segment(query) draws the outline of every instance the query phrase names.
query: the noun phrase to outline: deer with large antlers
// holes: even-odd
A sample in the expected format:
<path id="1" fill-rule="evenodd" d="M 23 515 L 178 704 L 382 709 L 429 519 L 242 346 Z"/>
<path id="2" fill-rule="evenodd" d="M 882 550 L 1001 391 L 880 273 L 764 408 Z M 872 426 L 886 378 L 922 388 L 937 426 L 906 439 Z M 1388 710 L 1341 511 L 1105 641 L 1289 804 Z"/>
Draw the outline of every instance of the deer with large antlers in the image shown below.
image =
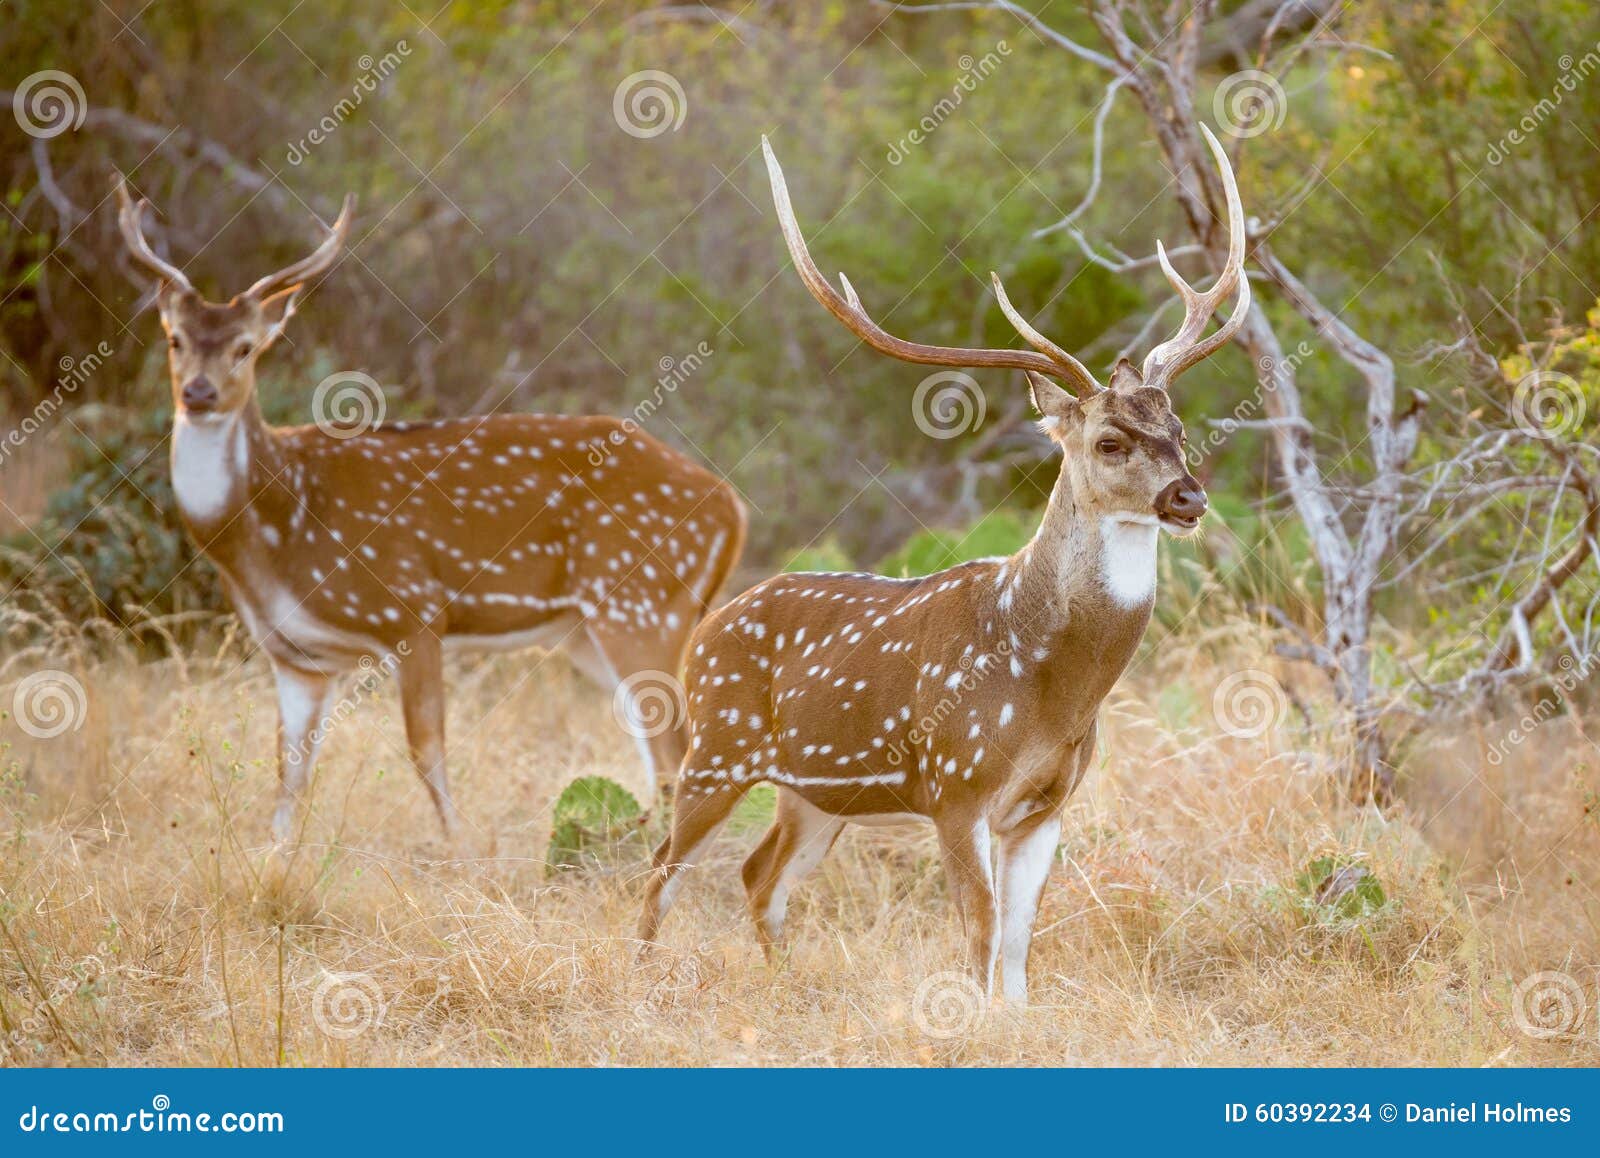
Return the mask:
<path id="1" fill-rule="evenodd" d="M 1192 290 L 1158 246 L 1160 265 L 1186 306 L 1182 326 L 1135 367 L 1123 359 L 1103 387 L 1080 362 L 1034 329 L 1013 306 L 992 274 L 998 305 L 1033 350 L 946 348 L 893 337 L 868 316 L 848 279 L 836 291 L 809 256 L 776 156 L 762 140 L 779 221 L 795 267 L 813 297 L 869 346 L 898 359 L 934 365 L 1025 370 L 1044 429 L 1063 451 L 1061 470 L 1036 534 L 1018 553 L 903 581 L 870 574 L 783 574 L 754 587 L 707 618 L 694 633 L 686 669 L 689 739 L 670 836 L 657 850 L 638 935 L 652 942 L 681 878 L 740 797 L 756 782 L 778 787 L 777 820 L 743 865 L 743 879 L 759 940 L 771 959 L 782 944 L 787 897 L 795 883 L 818 864 L 845 825 L 928 820 L 936 829 L 953 898 L 965 924 L 972 979 L 990 996 L 999 964 L 1005 1000 L 1024 1004 L 1033 919 L 1059 842 L 1063 809 L 1091 761 L 1099 707 L 1135 652 L 1154 606 L 1158 532 L 1191 535 L 1208 507 L 1205 493 L 1185 465 L 1183 429 L 1167 392 L 1176 376 L 1227 343 L 1250 308 L 1242 205 L 1227 157 L 1209 130 L 1204 132 L 1224 179 L 1230 240 L 1226 264 L 1212 289 Z M 1203 337 L 1212 312 L 1237 292 L 1237 306 L 1218 331 Z"/>
<path id="2" fill-rule="evenodd" d="M 683 752 L 681 728 L 650 726 L 652 683 L 676 680 L 689 636 L 741 553 L 746 524 L 743 506 L 728 484 L 627 422 L 604 416 L 505 415 L 453 420 L 280 428 L 265 424 L 256 398 L 255 363 L 280 336 L 305 285 L 333 266 L 351 222 L 351 198 L 314 252 L 221 305 L 202 299 L 181 269 L 155 254 L 142 231 L 146 201 L 133 202 L 119 178 L 120 230 L 133 255 L 161 279 L 155 299 L 168 342 L 174 407 L 171 453 L 172 483 L 183 521 L 201 552 L 216 566 L 235 609 L 272 662 L 280 710 L 280 790 L 272 830 L 279 843 L 292 839 L 338 677 L 365 661 L 394 659 L 410 753 L 448 837 L 459 828 L 446 777 L 442 653 L 446 646 L 505 648 L 562 643 L 578 668 L 612 694 L 638 740 L 653 798 L 659 777 L 675 770 Z"/>

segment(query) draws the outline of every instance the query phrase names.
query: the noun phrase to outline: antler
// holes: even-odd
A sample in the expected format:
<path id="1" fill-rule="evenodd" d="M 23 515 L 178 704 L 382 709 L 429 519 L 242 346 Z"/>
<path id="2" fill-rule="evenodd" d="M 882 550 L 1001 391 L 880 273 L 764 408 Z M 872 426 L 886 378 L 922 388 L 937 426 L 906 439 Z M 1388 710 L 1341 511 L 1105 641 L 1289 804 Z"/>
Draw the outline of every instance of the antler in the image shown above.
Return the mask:
<path id="1" fill-rule="evenodd" d="M 134 255 L 164 279 L 186 291 L 193 292 L 193 286 L 182 271 L 156 254 L 142 233 L 142 216 L 149 203 L 147 199 L 142 198 L 135 204 L 128 193 L 125 179 L 119 171 L 117 175 L 117 192 L 119 200 L 118 222 L 123 238 Z"/>
<path id="2" fill-rule="evenodd" d="M 274 289 L 303 283 L 328 269 L 333 263 L 342 245 L 349 226 L 355 202 L 354 194 L 346 194 L 340 212 L 322 243 L 307 257 L 257 281 L 245 291 L 246 296 L 259 297 Z"/>
<path id="3" fill-rule="evenodd" d="M 858 337 L 882 353 L 913 363 L 970 367 L 1003 367 L 1033 371 L 1070 383 L 1086 394 L 1103 389 L 1088 369 L 1038 332 L 1015 311 L 1005 294 L 997 275 L 991 274 L 1000 307 L 1022 336 L 1039 351 L 946 347 L 913 342 L 893 336 L 871 319 L 845 275 L 839 275 L 844 294 L 834 289 L 813 262 L 795 217 L 782 170 L 765 135 L 761 139 L 780 225 L 797 271 L 813 297 Z"/>
<path id="4" fill-rule="evenodd" d="M 301 283 L 325 271 L 334 261 L 347 233 L 355 202 L 354 195 L 346 195 L 340 213 L 323 242 L 307 257 L 257 281 L 246 291 L 246 295 L 259 297 L 276 288 Z M 118 221 L 123 238 L 135 256 L 160 276 L 187 291 L 194 292 L 192 284 L 182 271 L 155 253 L 142 233 L 142 216 L 150 202 L 142 198 L 135 204 L 128 193 L 125 179 L 119 171 L 117 175 L 117 192 L 119 200 Z"/>
<path id="5" fill-rule="evenodd" d="M 1185 304 L 1185 317 L 1176 334 L 1150 351 L 1143 364 L 1142 375 L 1146 384 L 1165 388 L 1180 374 L 1224 345 L 1242 325 L 1251 305 L 1251 289 L 1244 268 L 1246 237 L 1243 207 L 1228 157 L 1209 127 L 1199 125 L 1218 165 L 1226 197 L 1231 242 L 1226 263 L 1214 286 L 1203 294 L 1195 290 L 1174 270 L 1160 241 L 1157 245 L 1158 260 L 1164 273 Z M 1226 322 L 1207 339 L 1199 340 L 1212 314 L 1237 287 L 1238 303 Z"/>

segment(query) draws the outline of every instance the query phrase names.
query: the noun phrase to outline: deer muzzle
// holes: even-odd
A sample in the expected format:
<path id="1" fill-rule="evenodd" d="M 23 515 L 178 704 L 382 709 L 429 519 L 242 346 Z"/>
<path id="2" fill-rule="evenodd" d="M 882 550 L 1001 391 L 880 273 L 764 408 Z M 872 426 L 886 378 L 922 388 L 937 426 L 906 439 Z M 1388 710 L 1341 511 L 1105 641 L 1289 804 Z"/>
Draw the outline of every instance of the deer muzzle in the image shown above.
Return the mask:
<path id="1" fill-rule="evenodd" d="M 197 413 L 208 413 L 215 409 L 219 400 L 219 392 L 209 378 L 203 375 L 198 375 L 184 384 L 180 393 L 182 403 L 186 411 Z"/>
<path id="2" fill-rule="evenodd" d="M 1170 531 L 1181 534 L 1193 531 L 1208 508 L 1208 501 L 1204 490 L 1193 476 L 1187 475 L 1170 483 L 1157 497 L 1154 504 L 1156 513 L 1165 527 Z"/>

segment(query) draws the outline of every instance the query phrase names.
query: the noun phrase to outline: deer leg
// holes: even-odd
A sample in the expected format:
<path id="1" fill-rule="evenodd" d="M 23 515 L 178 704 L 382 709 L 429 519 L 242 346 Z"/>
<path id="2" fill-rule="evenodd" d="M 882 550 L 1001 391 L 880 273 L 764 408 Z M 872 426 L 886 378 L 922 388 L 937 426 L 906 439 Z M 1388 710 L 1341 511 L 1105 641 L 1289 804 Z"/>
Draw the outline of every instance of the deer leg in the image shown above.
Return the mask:
<path id="1" fill-rule="evenodd" d="M 952 817 L 937 824 L 943 859 L 951 890 L 962 918 L 968 943 L 968 963 L 973 979 L 986 996 L 992 996 L 997 952 L 999 947 L 997 901 L 993 873 L 991 832 L 987 817 Z"/>
<path id="2" fill-rule="evenodd" d="M 312 776 L 323 735 L 327 701 L 333 681 L 328 676 L 274 663 L 273 667 L 279 705 L 279 759 L 280 785 L 272 823 L 273 840 L 281 846 L 296 839 L 296 822 L 303 796 Z"/>
<path id="3" fill-rule="evenodd" d="M 438 636 L 425 631 L 407 641 L 396 674 L 400 689 L 404 719 L 411 758 L 435 808 L 447 840 L 455 840 L 460 826 L 460 819 L 449 792 L 446 764 L 445 735 L 446 706 L 442 670 L 442 649 Z"/>
<path id="4" fill-rule="evenodd" d="M 671 835 L 657 850 L 638 929 L 639 941 L 654 942 L 661 923 L 671 906 L 682 883 L 680 875 L 726 818 L 744 792 L 744 787 L 727 787 L 718 785 L 705 794 L 687 795 L 676 804 Z"/>
<path id="5" fill-rule="evenodd" d="M 681 669 L 681 649 L 614 638 L 601 625 L 591 622 L 568 644 L 569 655 L 581 671 L 613 699 L 613 706 L 623 727 L 633 738 L 647 777 L 647 798 L 653 806 L 666 778 L 679 768 L 686 750 L 683 734 L 685 697 L 678 674 Z"/>
<path id="6" fill-rule="evenodd" d="M 817 867 L 830 849 L 846 822 L 817 808 L 792 791 L 780 788 L 776 821 L 742 866 L 742 876 L 758 938 L 769 965 L 776 965 L 782 956 L 787 902 L 791 887 Z"/>
<path id="7" fill-rule="evenodd" d="M 1002 837 L 1000 857 L 1002 944 L 1002 982 L 1005 1001 L 1020 1008 L 1027 1005 L 1027 965 L 1040 897 L 1054 860 L 1060 837 L 1063 816 L 1058 809 L 1039 815 L 1036 823 L 1013 830 Z"/>

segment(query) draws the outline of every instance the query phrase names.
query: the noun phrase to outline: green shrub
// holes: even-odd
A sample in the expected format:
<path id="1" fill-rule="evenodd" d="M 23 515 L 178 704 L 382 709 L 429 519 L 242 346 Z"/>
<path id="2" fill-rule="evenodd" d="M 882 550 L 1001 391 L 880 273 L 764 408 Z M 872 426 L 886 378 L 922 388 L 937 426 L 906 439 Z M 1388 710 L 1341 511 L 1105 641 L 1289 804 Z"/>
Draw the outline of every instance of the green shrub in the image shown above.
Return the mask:
<path id="1" fill-rule="evenodd" d="M 105 620 L 123 627 L 135 627 L 153 617 L 226 610 L 215 572 L 198 558 L 180 522 L 172 492 L 166 452 L 170 412 L 132 413 L 91 406 L 76 410 L 55 436 L 61 439 L 69 481 L 51 495 L 42 518 L 33 527 L 0 539 L 0 584 L 16 608 L 77 623 Z"/>
<path id="2" fill-rule="evenodd" d="M 637 800 L 628 790 L 605 776 L 588 776 L 574 781 L 562 792 L 553 809 L 552 832 L 546 856 L 547 873 L 592 866 L 604 859 L 614 859 L 623 846 L 642 843 L 644 814 Z"/>
<path id="3" fill-rule="evenodd" d="M 992 512 L 964 532 L 943 530 L 918 532 L 898 550 L 881 561 L 877 569 L 881 573 L 898 577 L 926 575 L 972 560 L 991 556 L 1012 554 L 1026 544 L 1036 529 L 1038 514 L 1031 512 L 1025 514 L 1003 508 Z"/>
<path id="4" fill-rule="evenodd" d="M 786 572 L 849 572 L 857 569 L 846 551 L 836 538 L 830 535 L 792 554 L 781 569 Z"/>

